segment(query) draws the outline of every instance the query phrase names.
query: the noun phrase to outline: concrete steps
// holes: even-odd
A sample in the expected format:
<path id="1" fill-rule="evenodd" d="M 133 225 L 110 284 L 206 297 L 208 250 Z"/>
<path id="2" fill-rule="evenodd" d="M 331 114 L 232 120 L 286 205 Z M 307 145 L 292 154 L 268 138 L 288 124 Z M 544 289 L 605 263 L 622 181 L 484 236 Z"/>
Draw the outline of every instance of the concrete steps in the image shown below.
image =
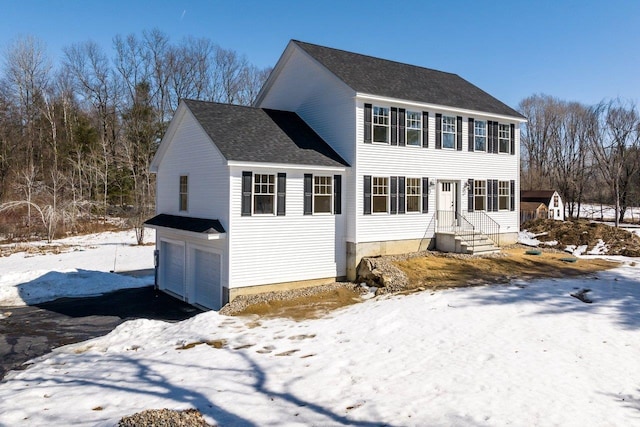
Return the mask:
<path id="1" fill-rule="evenodd" d="M 461 253 L 475 255 L 484 254 L 499 253 L 500 249 L 484 234 L 476 232 L 470 237 L 466 237 L 456 236 L 456 253 Z"/>

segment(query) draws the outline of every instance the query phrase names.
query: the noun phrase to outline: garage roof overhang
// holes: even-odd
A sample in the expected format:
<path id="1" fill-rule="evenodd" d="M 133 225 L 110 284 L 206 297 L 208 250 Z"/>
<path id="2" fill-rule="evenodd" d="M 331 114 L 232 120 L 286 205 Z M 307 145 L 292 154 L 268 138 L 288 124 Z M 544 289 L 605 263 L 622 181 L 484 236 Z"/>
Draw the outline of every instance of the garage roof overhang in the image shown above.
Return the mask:
<path id="1" fill-rule="evenodd" d="M 187 235 L 197 238 L 207 240 L 213 240 L 226 238 L 226 231 L 217 219 L 211 219 L 188 217 L 164 214 L 160 214 L 144 222 L 145 227 L 161 230 L 162 229 Z"/>

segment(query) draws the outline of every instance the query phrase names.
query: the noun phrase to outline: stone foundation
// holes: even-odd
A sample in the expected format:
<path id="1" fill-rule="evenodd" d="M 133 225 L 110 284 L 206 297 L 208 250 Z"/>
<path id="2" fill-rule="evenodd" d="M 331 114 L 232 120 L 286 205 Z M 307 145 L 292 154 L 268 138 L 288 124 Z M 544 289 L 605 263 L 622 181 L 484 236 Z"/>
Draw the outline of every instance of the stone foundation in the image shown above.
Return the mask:
<path id="1" fill-rule="evenodd" d="M 223 289 L 223 298 L 225 298 L 224 303 L 230 302 L 237 297 L 243 295 L 249 295 L 277 291 L 285 291 L 304 288 L 324 285 L 333 283 L 337 281 L 344 281 L 345 277 L 331 277 L 326 278 L 298 281 L 286 282 L 263 285 L 250 286 L 246 287 L 240 287 L 228 289 Z"/>

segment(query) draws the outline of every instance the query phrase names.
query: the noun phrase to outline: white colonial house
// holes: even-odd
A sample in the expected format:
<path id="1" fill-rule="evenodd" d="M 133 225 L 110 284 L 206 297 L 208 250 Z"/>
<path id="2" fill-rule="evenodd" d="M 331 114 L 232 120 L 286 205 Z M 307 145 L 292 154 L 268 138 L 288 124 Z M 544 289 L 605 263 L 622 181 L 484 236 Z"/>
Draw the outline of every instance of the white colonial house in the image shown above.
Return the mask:
<path id="1" fill-rule="evenodd" d="M 516 242 L 519 223 L 519 125 L 526 120 L 522 115 L 455 74 L 443 72 L 291 40 L 260 93 L 253 108 L 183 99 L 151 165 L 157 176 L 157 215 L 146 223 L 156 229 L 158 256 L 158 287 L 194 304 L 215 310 L 240 294 L 320 284 L 342 278 L 355 279 L 357 265 L 364 256 L 404 253 L 436 246 L 440 250 L 474 253 L 497 250 L 498 245 Z"/>

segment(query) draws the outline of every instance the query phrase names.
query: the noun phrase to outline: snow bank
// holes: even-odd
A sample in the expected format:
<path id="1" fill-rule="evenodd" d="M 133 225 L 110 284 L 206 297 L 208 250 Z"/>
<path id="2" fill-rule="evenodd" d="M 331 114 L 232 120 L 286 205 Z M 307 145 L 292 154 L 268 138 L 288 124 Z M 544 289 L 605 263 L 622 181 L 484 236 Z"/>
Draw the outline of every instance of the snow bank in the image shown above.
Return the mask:
<path id="1" fill-rule="evenodd" d="M 95 295 L 119 289 L 145 286 L 153 284 L 152 268 L 154 246 L 135 246 L 135 235 L 133 231 L 122 231 L 70 237 L 58 240 L 50 244 L 43 242 L 34 242 L 30 244 L 34 247 L 63 247 L 63 253 L 51 253 L 35 254 L 24 252 L 15 253 L 6 257 L 0 257 L 0 306 L 14 306 L 38 303 L 64 297 Z M 150 275 L 136 278 L 110 273 L 114 270 L 118 272 L 138 270 L 149 270 Z M 153 233 L 147 233 L 147 240 L 153 241 L 154 237 Z"/>

